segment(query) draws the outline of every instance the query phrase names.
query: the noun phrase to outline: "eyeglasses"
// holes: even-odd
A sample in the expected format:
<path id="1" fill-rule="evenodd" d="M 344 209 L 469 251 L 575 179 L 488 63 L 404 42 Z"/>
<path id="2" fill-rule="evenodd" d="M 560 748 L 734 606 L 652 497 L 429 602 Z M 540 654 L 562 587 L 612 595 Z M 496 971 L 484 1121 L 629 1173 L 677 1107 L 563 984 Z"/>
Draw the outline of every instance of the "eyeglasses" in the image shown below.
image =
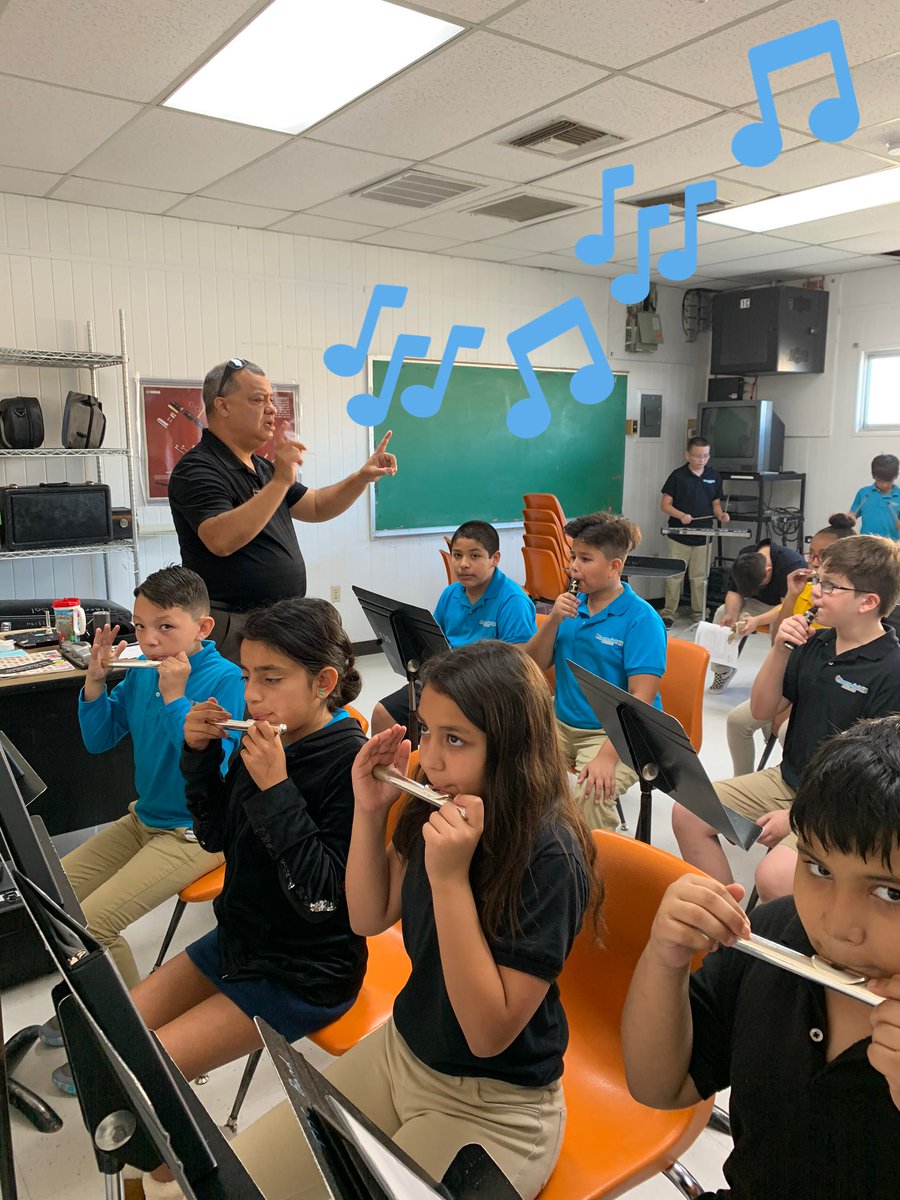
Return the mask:
<path id="1" fill-rule="evenodd" d="M 818 586 L 821 591 L 824 595 L 831 595 L 834 591 L 841 590 L 861 594 L 859 590 L 854 588 L 836 584 L 830 580 L 823 580 L 814 572 L 809 579 L 812 586 Z"/>
<path id="2" fill-rule="evenodd" d="M 239 358 L 232 358 L 227 360 L 219 384 L 218 395 L 223 395 L 224 387 L 233 374 L 246 366 L 246 361 Z"/>

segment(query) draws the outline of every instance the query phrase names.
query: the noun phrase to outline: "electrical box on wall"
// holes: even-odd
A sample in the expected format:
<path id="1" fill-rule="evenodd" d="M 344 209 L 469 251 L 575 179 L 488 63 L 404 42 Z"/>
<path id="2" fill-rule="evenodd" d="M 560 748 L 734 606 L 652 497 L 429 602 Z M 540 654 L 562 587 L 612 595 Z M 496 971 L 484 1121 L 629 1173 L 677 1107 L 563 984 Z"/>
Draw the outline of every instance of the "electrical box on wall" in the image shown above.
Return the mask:
<path id="1" fill-rule="evenodd" d="M 661 434 L 661 416 L 662 398 L 661 394 L 641 393 L 640 398 L 640 438 L 659 438 Z"/>
<path id="2" fill-rule="evenodd" d="M 718 294 L 714 299 L 711 373 L 715 375 L 821 373 L 824 369 L 829 294 L 822 290 L 781 286 L 730 291 Z"/>
<path id="3" fill-rule="evenodd" d="M 629 306 L 626 310 L 625 350 L 632 353 L 655 352 L 658 346 L 663 343 L 663 335 L 660 317 L 655 311 L 638 310 L 636 306 Z"/>

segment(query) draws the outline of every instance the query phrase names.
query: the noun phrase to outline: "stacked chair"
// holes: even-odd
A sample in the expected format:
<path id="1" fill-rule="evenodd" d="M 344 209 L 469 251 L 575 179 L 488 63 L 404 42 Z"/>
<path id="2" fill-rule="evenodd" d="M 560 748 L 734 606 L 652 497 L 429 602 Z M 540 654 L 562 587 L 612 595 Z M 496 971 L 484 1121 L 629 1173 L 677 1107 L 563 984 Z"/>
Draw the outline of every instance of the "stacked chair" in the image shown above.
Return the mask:
<path id="1" fill-rule="evenodd" d="M 552 603 L 561 592 L 565 591 L 569 581 L 568 572 L 570 543 L 564 532 L 565 516 L 557 497 L 552 494 L 537 493 L 523 495 L 524 539 L 522 550 L 525 563 L 525 589 L 533 599 Z"/>

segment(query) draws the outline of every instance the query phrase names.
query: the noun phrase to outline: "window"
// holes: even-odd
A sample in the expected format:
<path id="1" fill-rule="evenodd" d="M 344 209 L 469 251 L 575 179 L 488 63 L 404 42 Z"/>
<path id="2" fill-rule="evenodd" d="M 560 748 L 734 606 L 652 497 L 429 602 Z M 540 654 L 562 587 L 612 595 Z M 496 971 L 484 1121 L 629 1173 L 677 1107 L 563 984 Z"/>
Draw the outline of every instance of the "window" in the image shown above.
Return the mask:
<path id="1" fill-rule="evenodd" d="M 867 352 L 864 360 L 862 386 L 861 408 L 859 430 L 900 429 L 900 350 Z"/>

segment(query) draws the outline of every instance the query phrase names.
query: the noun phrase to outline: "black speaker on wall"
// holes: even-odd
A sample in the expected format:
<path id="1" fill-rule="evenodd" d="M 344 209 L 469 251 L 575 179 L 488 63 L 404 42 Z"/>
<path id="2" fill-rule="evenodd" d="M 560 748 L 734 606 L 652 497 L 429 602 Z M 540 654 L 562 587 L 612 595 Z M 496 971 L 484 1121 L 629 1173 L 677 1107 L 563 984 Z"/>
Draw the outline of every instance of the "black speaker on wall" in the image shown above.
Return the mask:
<path id="1" fill-rule="evenodd" d="M 721 375 L 822 373 L 824 369 L 829 294 L 822 290 L 781 286 L 730 291 L 717 294 L 714 299 L 711 374 Z"/>

